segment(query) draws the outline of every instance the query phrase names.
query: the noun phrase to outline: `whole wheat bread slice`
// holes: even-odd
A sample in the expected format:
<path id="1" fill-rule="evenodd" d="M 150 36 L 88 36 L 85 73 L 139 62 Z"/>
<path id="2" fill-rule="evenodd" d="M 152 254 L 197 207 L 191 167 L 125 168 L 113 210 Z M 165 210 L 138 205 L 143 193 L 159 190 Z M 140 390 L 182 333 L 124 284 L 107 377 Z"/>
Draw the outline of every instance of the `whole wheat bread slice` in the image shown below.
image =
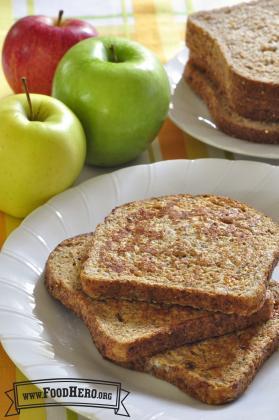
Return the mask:
<path id="1" fill-rule="evenodd" d="M 279 257 L 279 227 L 270 218 L 240 202 L 224 197 L 205 195 L 196 196 L 179 194 L 134 202 L 116 208 L 96 229 L 88 255 L 81 272 L 81 285 L 86 294 L 94 298 L 120 298 L 170 304 L 186 305 L 202 309 L 247 315 L 259 310 L 265 299 L 267 281 Z"/>
<path id="2" fill-rule="evenodd" d="M 207 312 L 179 306 L 168 307 L 137 302 L 119 301 L 111 299 L 103 302 L 94 301 L 84 294 L 81 289 L 79 277 L 80 266 L 92 241 L 92 235 L 83 235 L 63 241 L 52 253 L 46 263 L 45 282 L 51 295 L 57 299 L 83 319 L 89 330 L 97 347 L 103 356 L 117 362 L 127 362 L 134 359 L 142 358 L 185 343 L 223 334 L 269 319 L 272 313 L 273 305 L 273 300 L 269 290 L 265 302 L 260 311 L 248 317 Z"/>
<path id="3" fill-rule="evenodd" d="M 277 121 L 279 120 L 279 57 L 278 36 L 279 0 L 259 0 L 239 4 L 235 6 L 195 13 L 189 16 L 187 23 L 186 42 L 195 59 L 197 65 L 211 74 L 211 79 L 219 85 L 224 93 L 231 108 L 238 114 L 251 119 Z"/>
<path id="4" fill-rule="evenodd" d="M 272 281 L 270 287 L 275 297 L 275 308 L 272 319 L 259 325 L 221 337 L 209 339 L 198 343 L 190 344 L 154 356 L 146 360 L 140 360 L 131 364 L 130 368 L 150 373 L 175 385 L 183 391 L 208 404 L 224 404 L 237 398 L 245 391 L 264 362 L 278 347 L 279 341 L 279 289 L 278 284 Z"/>
<path id="5" fill-rule="evenodd" d="M 204 101 L 208 107 L 209 111 L 217 126 L 223 131 L 231 136 L 259 143 L 279 144 L 279 123 L 255 121 L 244 117 L 236 113 L 229 105 L 226 98 L 220 88 L 209 79 L 207 74 L 198 67 L 192 59 L 188 61 L 188 62 L 185 68 L 184 77 L 187 82 L 191 87 Z"/>

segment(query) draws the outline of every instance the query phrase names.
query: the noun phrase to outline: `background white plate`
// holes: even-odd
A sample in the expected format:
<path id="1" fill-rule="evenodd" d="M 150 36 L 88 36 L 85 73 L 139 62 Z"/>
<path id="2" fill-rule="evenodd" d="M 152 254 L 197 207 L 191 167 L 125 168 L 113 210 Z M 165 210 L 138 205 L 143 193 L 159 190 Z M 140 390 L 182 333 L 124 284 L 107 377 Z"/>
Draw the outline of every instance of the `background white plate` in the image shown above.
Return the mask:
<path id="1" fill-rule="evenodd" d="M 57 196 L 35 211 L 9 236 L 0 255 L 0 334 L 3 346 L 11 358 L 30 380 L 62 377 L 117 381 L 121 382 L 123 388 L 131 392 L 125 404 L 133 420 L 172 420 L 176 419 L 207 420 L 246 420 L 251 417 L 255 420 L 278 420 L 279 358 L 278 352 L 270 358 L 247 391 L 240 399 L 233 403 L 222 407 L 212 407 L 199 403 L 169 384 L 146 375 L 118 367 L 102 359 L 93 345 L 89 334 L 82 322 L 48 295 L 43 284 L 44 265 L 50 251 L 61 241 L 70 236 L 93 230 L 98 223 L 116 206 L 129 201 L 165 194 L 184 193 L 210 193 L 226 195 L 249 203 L 279 222 L 279 193 L 278 188 L 279 168 L 261 163 L 212 159 L 203 159 L 192 161 L 183 160 L 167 161 L 122 169 L 113 173 L 88 180 L 82 184 Z M 92 418 L 109 420 L 117 418 L 110 409 L 83 409 L 76 406 L 75 410 Z"/>
<path id="2" fill-rule="evenodd" d="M 224 133 L 218 129 L 209 113 L 206 105 L 191 89 L 182 77 L 184 66 L 188 58 L 188 49 L 186 47 L 165 65 L 171 84 L 173 93 L 171 103 L 171 107 L 169 113 L 170 118 L 179 128 L 207 144 L 217 148 L 244 155 L 267 159 L 279 159 L 279 145 L 269 145 L 250 142 L 232 137 Z"/>

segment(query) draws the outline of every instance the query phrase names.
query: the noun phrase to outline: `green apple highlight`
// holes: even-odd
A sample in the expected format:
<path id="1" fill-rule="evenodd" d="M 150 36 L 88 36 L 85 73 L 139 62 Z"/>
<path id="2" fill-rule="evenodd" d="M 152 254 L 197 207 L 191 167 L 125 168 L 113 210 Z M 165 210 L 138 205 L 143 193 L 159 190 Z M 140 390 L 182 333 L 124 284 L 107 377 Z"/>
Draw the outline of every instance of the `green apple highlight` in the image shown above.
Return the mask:
<path id="1" fill-rule="evenodd" d="M 71 185 L 79 174 L 83 166 L 86 153 L 86 141 L 84 131 L 77 117 L 62 103 L 56 99 L 44 95 L 32 94 L 31 98 L 33 111 L 33 120 L 30 120 L 30 111 L 25 93 L 2 98 L 0 102 L 0 185 L 0 210 L 16 217 L 23 217 L 54 195 L 62 191 Z"/>
<path id="2" fill-rule="evenodd" d="M 70 107 L 80 120 L 85 130 L 87 141 L 87 162 L 99 166 L 113 166 L 125 163 L 137 157 L 156 136 L 168 112 L 170 96 L 170 88 L 167 74 L 157 58 L 149 50 L 137 43 L 123 38 L 109 37 L 96 37 L 79 42 L 66 53 L 60 62 L 56 71 L 53 84 L 52 94 Z"/>

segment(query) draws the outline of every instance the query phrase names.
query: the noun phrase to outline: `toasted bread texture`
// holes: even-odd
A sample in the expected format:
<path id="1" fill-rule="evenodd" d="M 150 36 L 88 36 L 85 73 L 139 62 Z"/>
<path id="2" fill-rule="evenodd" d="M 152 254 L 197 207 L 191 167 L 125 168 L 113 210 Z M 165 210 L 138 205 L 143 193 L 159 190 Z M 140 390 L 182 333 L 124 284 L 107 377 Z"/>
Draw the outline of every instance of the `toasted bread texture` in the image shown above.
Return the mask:
<path id="1" fill-rule="evenodd" d="M 186 43 L 195 59 L 195 63 L 204 70 L 210 73 L 211 79 L 219 85 L 225 96 L 230 107 L 238 114 L 251 119 L 261 121 L 279 121 L 279 59 L 278 36 L 279 0 L 259 0 L 239 4 L 235 6 L 195 13 L 189 16 L 187 24 Z"/>
<path id="2" fill-rule="evenodd" d="M 220 337 L 206 340 L 198 343 L 190 344 L 156 355 L 146 360 L 141 360 L 129 365 L 130 368 L 150 373 L 175 385 L 183 391 L 208 404 L 223 404 L 234 400 L 244 392 L 266 359 L 278 348 L 279 340 L 279 313 L 278 306 L 279 302 L 278 283 L 271 282 L 270 287 L 275 297 L 275 308 L 272 319 L 259 325 L 250 327 L 244 330 Z"/>
<path id="3" fill-rule="evenodd" d="M 279 227 L 272 220 L 256 210 L 235 200 L 221 196 L 205 195 L 194 196 L 179 194 L 133 202 L 116 208 L 96 229 L 88 255 L 81 271 L 81 281 L 84 292 L 93 298 L 123 298 L 142 301 L 169 304 L 177 304 L 226 313 L 234 313 L 246 316 L 260 309 L 265 299 L 267 282 L 279 256 Z"/>
<path id="4" fill-rule="evenodd" d="M 50 294 L 57 299 L 83 319 L 89 330 L 97 347 L 103 356 L 119 363 L 126 363 L 132 360 L 141 358 L 187 343 L 245 328 L 256 323 L 263 322 L 271 317 L 273 308 L 273 298 L 268 290 L 266 302 L 258 312 L 248 317 L 196 310 L 191 308 L 175 306 L 170 307 L 156 305 L 140 302 L 131 302 L 120 300 L 95 301 L 86 296 L 81 289 L 79 277 L 80 267 L 92 242 L 93 236 L 90 234 L 78 236 L 64 241 L 51 253 L 46 265 L 45 281 Z"/>
<path id="5" fill-rule="evenodd" d="M 185 67 L 184 78 L 191 87 L 205 102 L 217 126 L 224 132 L 234 137 L 258 143 L 275 144 L 279 144 L 279 122 L 264 122 L 251 120 L 240 115 L 231 108 L 225 96 L 219 87 L 209 78 L 207 73 L 203 71 L 195 64 L 194 60 L 190 59 Z"/>

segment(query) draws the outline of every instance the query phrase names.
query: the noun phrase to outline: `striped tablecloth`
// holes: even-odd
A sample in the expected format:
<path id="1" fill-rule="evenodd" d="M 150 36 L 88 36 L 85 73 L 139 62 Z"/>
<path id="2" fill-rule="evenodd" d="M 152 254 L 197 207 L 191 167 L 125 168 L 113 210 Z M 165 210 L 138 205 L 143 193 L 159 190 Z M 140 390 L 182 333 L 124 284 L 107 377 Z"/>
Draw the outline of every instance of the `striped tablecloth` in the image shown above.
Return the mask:
<path id="1" fill-rule="evenodd" d="M 60 0 L 59 3 L 52 0 L 0 0 L 0 44 L 1 46 L 8 29 L 15 20 L 28 14 L 43 14 L 53 16 L 57 15 L 58 9 L 64 9 L 65 17 L 76 17 L 88 20 L 96 26 L 101 35 L 107 34 L 124 36 L 139 41 L 152 50 L 158 55 L 162 62 L 166 62 L 184 47 L 185 26 L 186 16 L 194 10 L 205 9 L 236 3 L 238 1 L 218 0 L 85 0 L 74 1 Z M 167 159 L 211 157 L 223 157 L 234 159 L 233 155 L 206 145 L 184 133 L 167 119 L 158 136 L 148 151 L 140 157 L 139 162 L 150 162 Z M 13 382 L 25 379 L 21 372 L 15 366 L 0 346 L 0 415 L 2 419 L 9 406 L 9 401 L 4 392 L 11 389 Z M 20 414 L 12 417 L 16 420 L 37 420 L 48 419 L 57 420 L 68 419 L 75 420 L 79 418 L 75 413 L 62 407 L 22 410 Z M 0 246 L 9 234 L 21 221 L 0 212 Z M 0 97 L 11 92 L 0 69 Z M 91 169 L 86 168 L 84 177 L 95 173 Z"/>

